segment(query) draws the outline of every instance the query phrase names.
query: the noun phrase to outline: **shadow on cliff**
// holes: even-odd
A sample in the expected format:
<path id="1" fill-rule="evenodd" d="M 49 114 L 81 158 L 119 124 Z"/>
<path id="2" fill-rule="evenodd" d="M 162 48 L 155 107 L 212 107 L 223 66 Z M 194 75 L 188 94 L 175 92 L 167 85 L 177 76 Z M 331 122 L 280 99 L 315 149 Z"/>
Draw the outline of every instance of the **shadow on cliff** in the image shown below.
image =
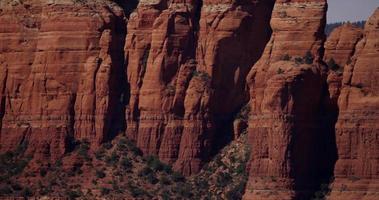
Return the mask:
<path id="1" fill-rule="evenodd" d="M 294 141 L 292 145 L 291 152 L 293 171 L 291 172 L 294 179 L 295 195 L 294 200 L 309 200 L 315 198 L 320 199 L 324 199 L 329 190 L 329 184 L 334 180 L 334 170 L 335 164 L 338 158 L 335 131 L 335 125 L 337 121 L 339 111 L 336 100 L 332 100 L 329 95 L 328 86 L 325 80 L 321 97 L 321 104 L 319 108 L 318 122 L 318 126 L 314 132 L 306 132 L 300 135 L 298 131 L 294 136 Z"/>
<path id="2" fill-rule="evenodd" d="M 118 22 L 118 24 L 126 24 L 123 26 L 116 26 L 115 34 L 117 39 L 112 41 L 113 45 L 119 48 L 117 52 L 122 52 L 119 54 L 111 54 L 112 61 L 116 62 L 115 67 L 112 68 L 111 75 L 109 82 L 111 93 L 115 93 L 110 95 L 110 99 L 109 101 L 112 106 L 109 106 L 108 127 L 109 133 L 104 136 L 104 141 L 110 141 L 115 137 L 121 132 L 125 131 L 126 127 L 126 123 L 125 114 L 126 107 L 129 103 L 130 93 L 130 86 L 125 75 L 126 74 L 125 53 L 124 49 L 127 32 L 127 19 L 129 19 L 131 13 L 136 9 L 139 2 L 138 0 L 113 0 L 123 9 L 126 19 L 119 19 L 123 21 Z"/>
<path id="3" fill-rule="evenodd" d="M 233 32 L 233 36 L 225 38 L 219 41 L 217 48 L 220 49 L 215 56 L 215 62 L 212 74 L 212 87 L 215 91 L 211 97 L 211 108 L 213 119 L 215 126 L 214 147 L 210 155 L 213 156 L 221 149 L 232 141 L 233 137 L 233 122 L 237 114 L 249 100 L 249 93 L 246 89 L 246 77 L 256 62 L 260 59 L 267 44 L 271 37 L 272 31 L 270 24 L 273 7 L 275 1 L 265 1 L 249 6 L 242 7 L 244 12 L 250 13 L 241 20 L 239 28 Z"/>

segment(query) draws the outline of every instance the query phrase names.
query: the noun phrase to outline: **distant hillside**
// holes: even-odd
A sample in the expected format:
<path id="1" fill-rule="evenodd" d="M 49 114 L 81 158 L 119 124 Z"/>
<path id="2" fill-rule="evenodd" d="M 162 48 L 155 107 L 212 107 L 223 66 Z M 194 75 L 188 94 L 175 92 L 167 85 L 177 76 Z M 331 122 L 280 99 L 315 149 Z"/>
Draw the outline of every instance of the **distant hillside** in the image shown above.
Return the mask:
<path id="1" fill-rule="evenodd" d="M 325 33 L 327 36 L 330 35 L 331 32 L 336 28 L 346 23 L 350 23 L 358 27 L 364 28 L 364 26 L 366 22 L 367 21 L 362 21 L 352 22 L 346 21 L 348 22 L 339 22 L 335 23 L 327 24 L 325 29 Z"/>

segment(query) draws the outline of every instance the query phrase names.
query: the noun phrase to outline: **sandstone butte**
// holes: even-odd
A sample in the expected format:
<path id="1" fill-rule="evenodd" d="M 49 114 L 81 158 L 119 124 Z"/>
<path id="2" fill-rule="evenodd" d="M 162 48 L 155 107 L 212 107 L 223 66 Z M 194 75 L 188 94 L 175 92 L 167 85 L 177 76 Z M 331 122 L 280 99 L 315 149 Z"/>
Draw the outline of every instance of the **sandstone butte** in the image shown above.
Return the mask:
<path id="1" fill-rule="evenodd" d="M 68 0 L 0 0 L 0 77 L 1 107 L 0 152 L 14 149 L 21 144 L 27 144 L 27 153 L 33 155 L 35 160 L 51 162 L 63 157 L 73 149 L 76 140 L 90 141 L 92 151 L 122 132 L 135 141 L 144 154 L 154 154 L 186 175 L 197 173 L 203 165 L 224 146 L 243 132 L 246 125 L 251 151 L 248 181 L 243 199 L 266 200 L 309 199 L 324 184 L 329 184 L 332 190 L 328 199 L 374 200 L 378 198 L 379 182 L 379 118 L 379 10 L 368 20 L 364 32 L 349 25 L 336 29 L 327 41 L 324 34 L 327 6 L 326 0 L 262 0 L 254 1 L 218 0 L 140 0 L 136 7 L 126 1 L 118 5 L 109 1 L 99 0 L 84 2 Z M 332 57 L 343 70 L 343 75 L 332 70 L 325 64 Z M 240 110 L 250 110 L 248 119 L 235 119 Z M 38 164 L 32 161 L 30 165 L 37 168 Z"/>

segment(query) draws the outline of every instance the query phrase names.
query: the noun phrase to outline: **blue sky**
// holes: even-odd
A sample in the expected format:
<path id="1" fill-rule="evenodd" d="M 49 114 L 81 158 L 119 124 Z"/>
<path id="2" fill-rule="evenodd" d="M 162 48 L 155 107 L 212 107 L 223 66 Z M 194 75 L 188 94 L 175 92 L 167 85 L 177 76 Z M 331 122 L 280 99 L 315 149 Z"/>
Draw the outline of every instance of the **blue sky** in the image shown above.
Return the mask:
<path id="1" fill-rule="evenodd" d="M 352 21 L 366 20 L 369 16 L 373 14 L 374 10 L 378 7 L 379 7 L 379 0 L 328 0 L 328 6 L 329 4 L 328 13 L 328 23 L 330 23 L 342 21 Z"/>

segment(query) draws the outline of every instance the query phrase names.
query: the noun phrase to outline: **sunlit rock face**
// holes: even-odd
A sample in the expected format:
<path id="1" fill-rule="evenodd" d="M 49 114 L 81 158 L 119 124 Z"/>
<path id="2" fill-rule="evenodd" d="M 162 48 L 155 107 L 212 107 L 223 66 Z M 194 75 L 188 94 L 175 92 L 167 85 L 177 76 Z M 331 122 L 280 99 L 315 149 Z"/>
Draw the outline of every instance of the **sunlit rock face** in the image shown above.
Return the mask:
<path id="1" fill-rule="evenodd" d="M 331 172 L 332 158 L 323 159 L 322 157 L 333 151 L 333 144 L 324 140 L 331 137 L 332 132 L 324 131 L 320 123 L 322 116 L 323 103 L 326 78 L 326 68 L 322 61 L 322 48 L 324 37 L 323 29 L 325 25 L 326 1 L 276 1 L 271 20 L 271 26 L 273 30 L 272 36 L 262 56 L 252 69 L 247 79 L 250 92 L 250 98 L 251 114 L 249 120 L 248 132 L 252 150 L 248 184 L 245 191 L 244 199 L 271 199 L 275 200 L 294 199 L 309 199 L 320 183 L 323 176 L 328 176 Z"/>
<path id="2" fill-rule="evenodd" d="M 186 174 L 191 174 L 197 172 L 205 161 L 224 144 L 231 139 L 233 130 L 233 116 L 248 100 L 248 96 L 245 90 L 245 79 L 252 66 L 260 56 L 271 34 L 269 22 L 274 1 L 248 1 L 244 2 L 236 1 L 207 1 L 141 1 L 137 9 L 131 16 L 128 26 L 128 32 L 125 48 L 128 81 L 130 86 L 130 100 L 126 113 L 128 137 L 135 139 L 144 153 L 157 155 L 163 160 L 173 164 L 174 168 Z"/>
<path id="3" fill-rule="evenodd" d="M 73 141 L 85 138 L 91 142 L 92 146 L 97 146 L 119 128 L 123 122 L 119 120 L 119 116 L 123 116 L 120 101 L 123 92 L 120 84 L 123 78 L 123 46 L 126 32 L 125 27 L 124 14 L 121 8 L 114 4 L 97 1 L 84 5 L 68 1 L 27 0 L 19 2 L 5 0 L 1 1 L 0 24 L 0 45 L 1 111 L 1 127 L 0 140 L 2 152 L 13 149 L 22 143 L 28 143 L 27 154 L 34 154 L 34 158 L 40 160 L 56 160 L 69 150 Z"/>

